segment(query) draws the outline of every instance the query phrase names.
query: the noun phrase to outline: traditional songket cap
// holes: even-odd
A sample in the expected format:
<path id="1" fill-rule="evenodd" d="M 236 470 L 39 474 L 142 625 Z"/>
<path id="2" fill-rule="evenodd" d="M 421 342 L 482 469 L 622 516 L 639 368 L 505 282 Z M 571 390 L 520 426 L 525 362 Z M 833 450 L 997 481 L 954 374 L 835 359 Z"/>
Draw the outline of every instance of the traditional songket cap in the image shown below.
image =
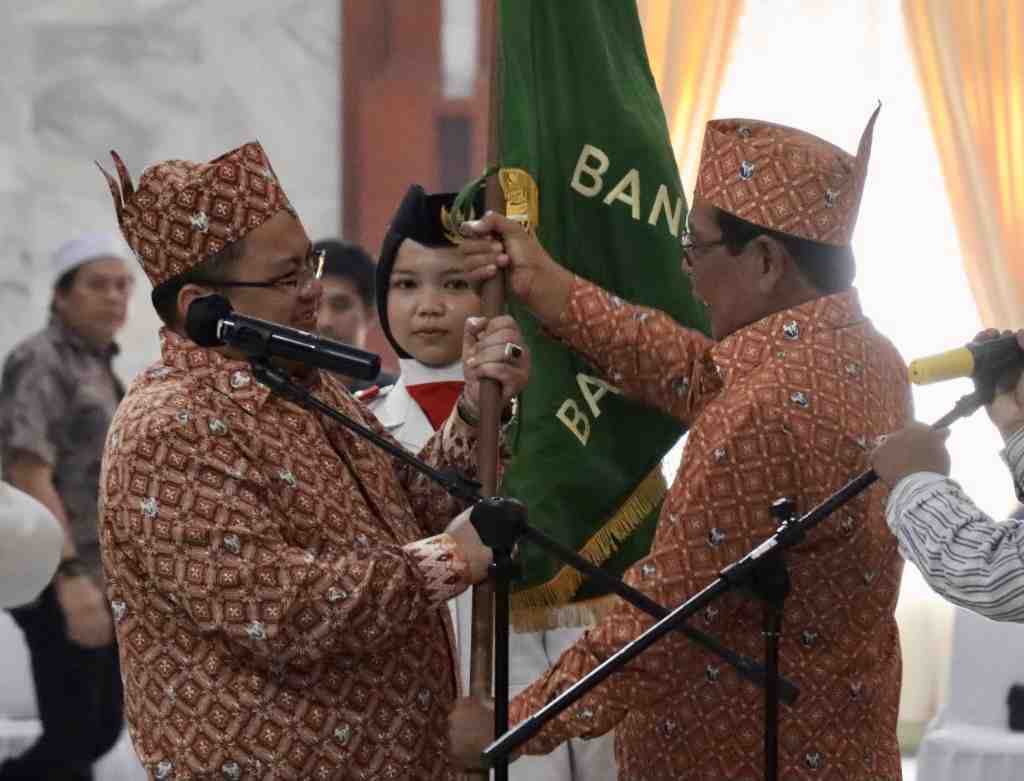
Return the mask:
<path id="1" fill-rule="evenodd" d="M 695 197 L 753 224 L 801 238 L 839 247 L 850 245 L 863 192 L 871 149 L 873 128 L 881 106 L 872 115 L 862 135 L 856 157 L 817 137 L 797 129 L 755 120 L 737 119 L 714 120 L 707 124 L 695 191 Z"/>
<path id="2" fill-rule="evenodd" d="M 111 152 L 120 182 L 99 166 L 109 185 L 121 231 L 154 287 L 193 268 L 262 225 L 281 210 L 296 214 L 280 185 L 259 142 L 249 142 L 207 163 L 173 160 L 157 163 L 144 170 L 136 189 L 122 160 L 116 152 Z"/>
<path id="3" fill-rule="evenodd" d="M 391 331 L 387 313 L 387 296 L 391 274 L 402 242 L 407 238 L 428 247 L 449 247 L 457 245 L 459 237 L 452 232 L 450 215 L 458 193 L 428 194 L 418 183 L 409 188 L 391 221 L 382 244 L 376 271 L 376 298 L 379 320 L 384 334 L 400 358 L 408 359 L 412 357 L 397 343 Z M 483 194 L 481 190 L 477 195 L 470 212 L 464 219 L 474 219 L 483 209 Z"/>

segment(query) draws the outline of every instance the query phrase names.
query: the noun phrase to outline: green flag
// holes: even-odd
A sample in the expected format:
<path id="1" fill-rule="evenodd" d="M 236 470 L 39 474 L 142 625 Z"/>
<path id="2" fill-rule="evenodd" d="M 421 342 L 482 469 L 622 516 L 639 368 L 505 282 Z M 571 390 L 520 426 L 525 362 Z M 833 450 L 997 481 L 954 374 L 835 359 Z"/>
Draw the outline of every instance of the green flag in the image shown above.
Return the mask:
<path id="1" fill-rule="evenodd" d="M 708 332 L 703 307 L 694 301 L 680 262 L 686 207 L 661 102 L 650 70 L 635 2 L 628 0 L 501 0 L 499 6 L 500 159 L 502 184 L 510 213 L 529 214 L 541 242 L 558 262 L 629 301 L 661 309 L 686 326 Z M 521 401 L 518 423 L 509 440 L 512 454 L 502 490 L 527 502 L 532 524 L 617 575 L 649 551 L 665 486 L 659 462 L 684 431 L 678 421 L 622 397 L 610 382 L 578 356 L 544 334 L 525 308 L 511 304 L 533 354 L 532 379 Z M 583 583 L 576 572 L 527 543 L 520 552 L 524 573 L 513 593 L 513 622 L 520 630 L 577 624 L 598 612 L 603 592 Z"/>

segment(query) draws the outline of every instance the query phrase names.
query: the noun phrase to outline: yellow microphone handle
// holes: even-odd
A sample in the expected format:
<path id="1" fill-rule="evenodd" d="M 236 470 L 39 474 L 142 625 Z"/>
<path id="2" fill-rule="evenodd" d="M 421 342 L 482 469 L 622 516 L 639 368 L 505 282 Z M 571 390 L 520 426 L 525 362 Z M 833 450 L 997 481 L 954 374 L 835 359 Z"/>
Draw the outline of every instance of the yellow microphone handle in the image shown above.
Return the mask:
<path id="1" fill-rule="evenodd" d="M 911 382 L 917 385 L 923 385 L 963 377 L 971 377 L 975 369 L 975 359 L 969 348 L 963 347 L 913 361 L 909 366 L 909 377 Z"/>

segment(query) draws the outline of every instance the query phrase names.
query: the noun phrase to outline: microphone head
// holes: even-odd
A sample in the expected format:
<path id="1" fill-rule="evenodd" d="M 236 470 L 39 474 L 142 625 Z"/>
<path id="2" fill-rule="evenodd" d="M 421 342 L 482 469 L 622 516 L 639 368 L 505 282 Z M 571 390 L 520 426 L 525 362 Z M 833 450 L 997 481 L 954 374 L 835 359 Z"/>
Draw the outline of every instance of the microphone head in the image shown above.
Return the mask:
<path id="1" fill-rule="evenodd" d="M 188 337 L 199 346 L 206 347 L 220 346 L 224 343 L 218 336 L 218 329 L 221 320 L 229 316 L 233 310 L 229 301 L 221 295 L 213 294 L 193 300 L 188 309 L 185 324 L 185 331 Z"/>
<path id="2" fill-rule="evenodd" d="M 916 385 L 924 385 L 956 378 L 971 377 L 975 369 L 975 361 L 974 356 L 968 348 L 964 347 L 913 361 L 909 365 L 909 380 Z"/>

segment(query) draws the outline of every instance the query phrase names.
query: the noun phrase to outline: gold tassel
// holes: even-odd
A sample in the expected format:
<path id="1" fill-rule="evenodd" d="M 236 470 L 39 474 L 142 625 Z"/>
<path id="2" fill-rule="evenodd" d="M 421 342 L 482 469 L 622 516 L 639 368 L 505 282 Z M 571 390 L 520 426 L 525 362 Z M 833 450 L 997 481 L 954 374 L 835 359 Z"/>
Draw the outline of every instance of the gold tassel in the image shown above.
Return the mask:
<path id="1" fill-rule="evenodd" d="M 600 605 L 614 601 L 614 596 L 605 596 L 577 604 L 568 603 L 582 584 L 584 576 L 569 565 L 564 565 L 549 581 L 512 595 L 512 626 L 517 633 L 574 626 L 584 626 L 592 623 L 611 608 Z M 620 545 L 661 502 L 667 491 L 667 486 L 659 463 L 644 479 L 620 508 L 585 544 L 578 553 L 596 566 L 604 563 L 617 551 Z"/>

